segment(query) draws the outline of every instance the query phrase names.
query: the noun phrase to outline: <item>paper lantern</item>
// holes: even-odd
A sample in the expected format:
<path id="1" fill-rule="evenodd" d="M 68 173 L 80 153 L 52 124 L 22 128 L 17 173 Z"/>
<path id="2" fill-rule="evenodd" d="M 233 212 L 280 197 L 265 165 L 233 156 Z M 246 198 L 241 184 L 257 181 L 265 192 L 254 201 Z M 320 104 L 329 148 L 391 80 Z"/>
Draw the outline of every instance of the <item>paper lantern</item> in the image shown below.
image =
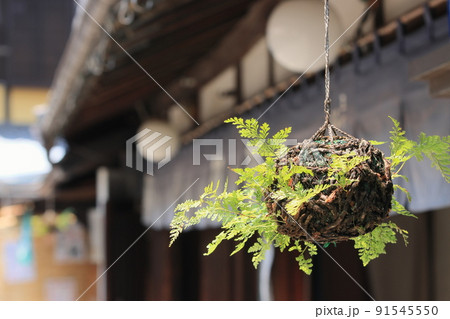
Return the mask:
<path id="1" fill-rule="evenodd" d="M 316 72 L 324 67 L 324 58 L 323 60 L 324 49 L 323 2 L 316 0 L 303 0 L 299 1 L 288 1 L 280 3 L 271 14 L 268 21 L 266 33 L 267 37 L 268 47 L 274 58 L 281 65 L 291 71 L 300 73 L 305 72 Z M 329 34 L 330 44 L 334 42 L 343 32 L 342 24 L 337 14 L 330 7 L 330 21 Z M 337 42 L 330 50 L 330 61 L 336 60 L 339 52 L 339 46 Z"/>
<path id="2" fill-rule="evenodd" d="M 168 112 L 168 117 L 170 125 L 180 133 L 184 133 L 191 129 L 195 123 L 186 113 L 181 107 L 175 104 L 171 106 L 170 105 Z"/>
<path id="3" fill-rule="evenodd" d="M 142 157 L 151 162 L 159 164 L 162 162 L 170 161 L 178 152 L 180 145 L 179 132 L 167 123 L 157 120 L 148 120 L 142 124 L 138 131 L 140 133 L 145 133 L 137 142 L 136 146 L 138 151 L 142 156 Z"/>

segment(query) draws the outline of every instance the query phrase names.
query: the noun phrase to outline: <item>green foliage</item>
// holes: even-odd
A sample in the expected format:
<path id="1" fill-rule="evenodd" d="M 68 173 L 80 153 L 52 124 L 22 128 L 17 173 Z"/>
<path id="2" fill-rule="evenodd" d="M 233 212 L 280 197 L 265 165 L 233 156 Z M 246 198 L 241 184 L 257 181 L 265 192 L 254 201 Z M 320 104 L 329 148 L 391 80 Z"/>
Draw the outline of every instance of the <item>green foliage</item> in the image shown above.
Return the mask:
<path id="1" fill-rule="evenodd" d="M 310 275 L 312 271 L 313 264 L 312 263 L 312 256 L 317 255 L 317 247 L 315 244 L 308 242 L 304 242 L 304 248 L 299 241 L 295 241 L 293 246 L 289 248 L 289 252 L 295 250 L 299 252 L 299 256 L 296 257 L 296 261 L 297 261 L 299 265 L 299 269 L 303 271 L 307 274 Z M 306 251 L 309 255 L 309 258 L 305 257 L 305 256 Z"/>
<path id="2" fill-rule="evenodd" d="M 270 126 L 266 123 L 260 124 L 254 119 L 232 118 L 224 122 L 235 125 L 242 137 L 247 139 L 252 150 L 265 159 L 264 163 L 251 167 L 232 169 L 239 176 L 236 183 L 240 188 L 229 192 L 227 181 L 221 186 L 220 182 L 212 183 L 205 188 L 203 194 L 196 200 L 188 200 L 176 206 L 176 212 L 171 224 L 170 243 L 171 246 L 185 228 L 198 224 L 205 218 L 222 224 L 222 230 L 208 246 L 205 255 L 213 253 L 220 243 L 227 239 L 237 242 L 232 255 L 248 247 L 246 251 L 252 255 L 252 261 L 255 268 L 263 260 L 268 249 L 273 246 L 278 249 L 298 252 L 296 259 L 301 270 L 308 274 L 312 272 L 312 256 L 317 254 L 317 245 L 309 242 L 300 242 L 277 232 L 278 224 L 274 217 L 269 215 L 264 198 L 269 197 L 278 201 L 286 200 L 286 210 L 288 214 L 295 215 L 304 203 L 329 188 L 339 186 L 344 188 L 354 181 L 347 177 L 349 171 L 369 158 L 352 153 L 339 156 L 332 154 L 327 177 L 334 184 L 321 184 L 305 190 L 301 184 L 291 185 L 293 176 L 297 174 L 313 175 L 312 171 L 306 167 L 289 164 L 277 170 L 274 160 L 286 151 L 285 142 L 292 128 L 286 128 L 270 136 Z M 390 145 L 391 153 L 390 160 L 394 173 L 392 178 L 403 177 L 399 173 L 405 162 L 414 157 L 420 160 L 425 156 L 431 159 L 433 164 L 449 182 L 449 137 L 428 136 L 421 134 L 418 142 L 408 140 L 396 120 L 392 119 L 394 123 Z M 407 232 L 390 221 L 377 226 L 372 232 L 353 238 L 355 245 L 364 266 L 384 252 L 387 243 L 397 243 L 396 234 L 400 234 L 407 244 Z M 394 198 L 392 202 L 392 209 L 402 215 L 416 217 L 409 212 Z M 406 193 L 410 200 L 409 194 L 405 188 L 395 184 L 395 188 Z M 372 144 L 383 144 L 377 141 Z M 275 180 L 276 187 L 272 188 Z"/>
<path id="3" fill-rule="evenodd" d="M 400 228 L 393 222 L 390 221 L 379 225 L 371 232 L 351 239 L 355 242 L 354 248 L 358 250 L 359 256 L 365 266 L 372 260 L 376 258 L 380 255 L 386 253 L 385 248 L 386 244 L 391 243 L 397 243 L 396 232 L 400 234 L 403 238 L 406 246 L 407 245 L 408 233 L 407 231 Z"/>
<path id="4" fill-rule="evenodd" d="M 399 122 L 394 119 L 390 117 L 394 124 L 394 127 L 392 131 L 390 131 L 391 135 L 390 140 L 391 138 L 390 148 L 391 154 L 388 158 L 391 163 L 391 168 L 394 172 L 397 167 L 401 166 L 413 156 L 412 152 L 416 143 L 414 141 L 410 140 L 405 137 L 405 132 L 401 128 Z"/>
<path id="5" fill-rule="evenodd" d="M 446 181 L 450 183 L 450 136 L 441 137 L 436 135 L 428 136 L 422 132 L 419 136 L 419 141 L 414 149 L 413 155 L 420 161 L 422 160 L 424 156 L 428 157 L 432 161 L 432 166 L 439 170 L 442 175 Z"/>
<path id="6" fill-rule="evenodd" d="M 256 119 L 249 119 L 245 120 L 241 118 L 234 117 L 225 121 L 225 123 L 233 123 L 239 131 L 241 137 L 250 139 L 249 144 L 256 148 L 257 153 L 261 156 L 273 156 L 277 155 L 280 156 L 286 149 L 284 144 L 291 131 L 290 127 L 281 130 L 273 135 L 272 138 L 268 138 L 270 129 L 269 125 L 266 122 L 260 125 Z"/>
<path id="7" fill-rule="evenodd" d="M 296 187 L 296 189 L 292 190 L 288 188 L 280 189 L 271 195 L 271 197 L 280 201 L 285 199 L 289 199 L 285 207 L 287 212 L 291 215 L 295 215 L 299 210 L 303 204 L 330 187 L 330 185 L 325 184 L 323 185 L 317 185 L 313 188 L 309 189 L 304 189 L 300 187 Z"/>
<path id="8" fill-rule="evenodd" d="M 333 154 L 332 157 L 332 161 L 329 168 L 328 173 L 329 178 L 336 181 L 337 185 L 344 188 L 346 186 L 350 184 L 354 181 L 346 177 L 348 172 L 355 167 L 370 158 L 367 156 L 357 156 L 355 152 L 351 152 L 351 153 L 338 156 L 339 155 Z"/>
<path id="9" fill-rule="evenodd" d="M 409 212 L 403 205 L 399 203 L 395 197 L 393 197 L 392 200 L 391 204 L 392 206 L 392 210 L 396 212 L 398 214 L 415 218 L 419 218 L 417 216 Z"/>
<path id="10" fill-rule="evenodd" d="M 390 117 L 394 124 L 394 128 L 391 132 L 391 145 L 390 143 L 391 156 L 387 158 L 391 163 L 391 169 L 394 171 L 393 178 L 400 177 L 399 172 L 408 160 L 414 157 L 421 162 L 425 156 L 431 160 L 432 166 L 438 169 L 447 182 L 450 182 L 450 136 L 441 137 L 436 135 L 428 136 L 422 132 L 418 137 L 418 142 L 410 140 L 405 137 L 405 131 L 401 129 L 399 122 Z"/>
<path id="11" fill-rule="evenodd" d="M 374 146 L 386 144 L 386 142 L 382 142 L 374 140 L 369 140 L 370 144 L 374 145 Z"/>

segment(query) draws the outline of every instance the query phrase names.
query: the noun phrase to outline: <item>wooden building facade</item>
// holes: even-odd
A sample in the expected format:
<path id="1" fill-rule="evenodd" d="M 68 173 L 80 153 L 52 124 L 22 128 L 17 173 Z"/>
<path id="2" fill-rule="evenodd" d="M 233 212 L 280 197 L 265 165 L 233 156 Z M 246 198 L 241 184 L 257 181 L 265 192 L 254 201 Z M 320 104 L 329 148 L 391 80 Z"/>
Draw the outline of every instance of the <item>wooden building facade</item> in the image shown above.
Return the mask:
<path id="1" fill-rule="evenodd" d="M 327 255 L 319 254 L 313 276 L 309 277 L 300 272 L 292 255 L 278 252 L 263 266 L 270 270 L 255 270 L 248 255 L 244 251 L 230 258 L 233 243 L 225 243 L 211 256 L 202 256 L 206 246 L 219 231 L 217 225 L 205 223 L 183 235 L 173 247 L 169 248 L 169 226 L 175 203 L 198 195 L 210 180 L 229 177 L 227 163 L 202 160 L 201 165 L 193 165 L 193 139 L 233 139 L 238 135 L 222 123 L 229 116 L 259 117 L 276 129 L 293 125 L 293 135 L 300 139 L 309 137 L 320 126 L 323 75 L 319 73 L 301 76 L 285 69 L 271 57 L 265 37 L 267 19 L 280 0 L 183 0 L 133 1 L 99 0 L 80 2 L 73 24 L 72 33 L 54 79 L 49 107 L 40 127 L 45 147 L 50 150 L 58 138 L 63 138 L 69 145 L 64 159 L 55 165 L 47 180 L 47 190 L 54 193 L 58 207 L 74 206 L 86 221 L 88 210 L 100 221 L 91 230 L 104 232 L 105 243 L 100 244 L 99 274 L 108 270 L 96 284 L 98 298 L 112 300 L 328 300 L 332 299 L 365 300 L 369 298 Z M 449 40 L 447 0 L 427 1 L 389 21 L 374 9 L 375 22 L 357 39 L 348 38 L 333 66 L 332 79 L 335 123 L 354 134 L 368 138 L 386 140 L 390 126 L 386 115 L 397 117 L 413 135 L 425 129 L 430 134 L 449 135 L 450 126 L 449 99 L 432 99 L 428 91 L 428 83 L 415 81 L 411 78 L 429 79 L 419 58 L 445 48 Z M 413 196 L 420 198 L 409 207 L 414 213 L 422 213 L 418 223 L 406 225 L 416 232 L 409 248 L 391 247 L 387 257 L 364 269 L 349 242 L 328 250 L 356 280 L 379 299 L 449 299 L 450 278 L 442 272 L 449 260 L 439 258 L 449 237 L 439 226 L 449 220 L 449 186 L 442 183 L 434 172 L 415 164 L 410 167 Z M 146 120 L 158 120 L 174 128 L 182 145 L 177 155 L 160 170 L 154 165 L 153 175 L 145 174 L 147 162 L 142 172 L 127 166 L 126 141 L 134 136 Z M 400 288 L 391 288 L 390 278 L 403 272 L 395 255 L 405 257 L 410 266 L 396 282 Z M 237 157 L 241 160 L 248 156 L 243 144 L 235 146 Z M 448 58 L 435 67 L 447 68 Z M 362 10 L 366 7 L 363 1 L 354 1 Z M 443 87 L 441 97 L 448 96 Z"/>

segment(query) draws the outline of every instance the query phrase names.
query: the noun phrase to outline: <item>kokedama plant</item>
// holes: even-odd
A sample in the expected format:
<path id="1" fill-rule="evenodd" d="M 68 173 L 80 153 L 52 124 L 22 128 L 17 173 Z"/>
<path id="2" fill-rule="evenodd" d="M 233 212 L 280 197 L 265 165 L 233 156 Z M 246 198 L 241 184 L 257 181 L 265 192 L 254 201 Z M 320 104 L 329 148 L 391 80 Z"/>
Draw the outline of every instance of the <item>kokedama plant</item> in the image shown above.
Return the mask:
<path id="1" fill-rule="evenodd" d="M 223 240 L 233 240 L 238 243 L 232 255 L 243 249 L 250 240 L 248 252 L 253 254 L 252 260 L 255 267 L 264 259 L 265 252 L 273 246 L 281 250 L 298 251 L 296 259 L 301 270 L 308 274 L 312 272 L 312 256 L 317 255 L 317 246 L 322 244 L 325 249 L 329 244 L 352 239 L 364 266 L 385 252 L 385 244 L 396 243 L 398 233 L 407 245 L 408 233 L 389 220 L 389 213 L 391 209 L 399 214 L 414 217 L 393 195 L 395 188 L 403 192 L 411 199 L 407 190 L 399 185 L 395 185 L 392 181 L 398 178 L 408 179 L 399 174 L 406 162 L 414 157 L 421 161 L 425 155 L 442 174 L 446 181 L 450 183 L 450 137 L 428 136 L 422 133 L 417 142 L 407 139 L 398 122 L 393 118 L 394 127 L 391 133 L 390 156 L 385 158 L 382 152 L 373 146 L 383 143 L 358 139 L 330 124 L 330 98 L 328 26 L 328 0 L 325 0 L 325 100 L 324 105 L 325 121 L 321 128 L 310 138 L 288 149 L 284 144 L 292 128 L 286 128 L 269 137 L 269 127 L 268 123 L 259 124 L 256 119 L 232 118 L 224 122 L 235 125 L 243 138 L 247 139 L 254 150 L 263 158 L 264 162 L 254 167 L 232 169 L 239 177 L 236 183 L 241 188 L 228 192 L 226 181 L 219 192 L 220 182 L 213 182 L 204 189 L 204 193 L 196 200 L 188 200 L 177 206 L 175 216 L 171 223 L 170 246 L 185 228 L 197 224 L 205 218 L 222 223 L 222 230 L 207 247 L 206 255 L 210 255 Z"/>
<path id="2" fill-rule="evenodd" d="M 421 161 L 425 155 L 450 183 L 450 137 L 430 136 L 421 133 L 417 142 L 407 139 L 398 122 L 393 118 L 394 127 L 391 133 L 390 156 L 384 159 L 381 152 L 372 146 L 381 142 L 351 139 L 347 140 L 341 137 L 327 138 L 321 142 L 312 138 L 289 149 L 283 145 L 292 128 L 286 128 L 269 137 L 269 124 L 260 124 L 254 119 L 231 118 L 225 122 L 235 124 L 243 138 L 247 138 L 257 153 L 266 161 L 254 167 L 232 169 L 240 176 L 236 182 L 241 188 L 227 192 L 227 182 L 224 183 L 223 190 L 219 191 L 220 182 L 208 184 L 199 199 L 186 201 L 177 206 L 175 216 L 171 224 L 171 246 L 185 228 L 197 224 L 204 218 L 222 222 L 222 230 L 207 247 L 206 255 L 210 255 L 223 240 L 234 240 L 238 243 L 232 255 L 243 249 L 248 241 L 256 238 L 247 251 L 253 254 L 252 260 L 255 267 L 264 259 L 265 252 L 273 245 L 281 250 L 298 251 L 299 268 L 309 275 L 312 270 L 312 256 L 317 254 L 317 245 L 322 244 L 326 248 L 329 244 L 349 239 L 353 241 L 364 266 L 385 252 L 385 244 L 397 243 L 397 232 L 407 245 L 408 232 L 389 220 L 388 214 L 391 207 L 398 214 L 415 217 L 392 196 L 393 188 L 402 191 L 411 199 L 407 190 L 391 181 L 399 178 L 408 179 L 399 173 L 407 161 L 414 157 Z M 352 148 L 354 142 L 359 140 L 359 146 Z M 190 210 L 195 210 L 194 215 L 187 217 Z"/>

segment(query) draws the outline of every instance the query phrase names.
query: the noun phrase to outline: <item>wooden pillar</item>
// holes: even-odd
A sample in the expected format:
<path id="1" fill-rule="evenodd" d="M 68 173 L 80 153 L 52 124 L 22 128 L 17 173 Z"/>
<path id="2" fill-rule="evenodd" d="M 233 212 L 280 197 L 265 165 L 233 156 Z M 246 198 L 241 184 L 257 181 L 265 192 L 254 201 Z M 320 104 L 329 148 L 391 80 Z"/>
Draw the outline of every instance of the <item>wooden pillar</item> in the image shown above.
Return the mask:
<path id="1" fill-rule="evenodd" d="M 163 301 L 184 300 L 184 298 L 180 298 L 180 290 L 177 284 L 185 282 L 186 279 L 179 275 L 184 265 L 181 265 L 179 255 L 180 250 L 178 246 L 175 245 L 169 248 L 169 231 L 163 230 L 153 231 L 155 230 L 150 230 L 145 239 L 148 243 L 148 249 L 145 253 L 148 263 L 146 283 L 146 299 L 153 301 Z"/>
<path id="2" fill-rule="evenodd" d="M 200 274 L 200 283 L 199 299 L 204 301 L 215 300 L 257 300 L 257 271 L 253 266 L 251 260 L 251 255 L 246 252 L 246 248 L 234 255 L 230 256 L 235 247 L 236 242 L 230 241 L 225 241 L 220 244 L 213 254 L 209 256 L 202 256 L 206 249 L 206 245 L 213 240 L 220 230 L 213 229 L 199 231 L 199 246 L 200 252 L 199 256 Z"/>
<path id="3" fill-rule="evenodd" d="M 105 263 L 99 273 L 108 270 L 99 281 L 97 285 L 103 286 L 107 300 L 144 300 L 146 257 L 146 242 L 142 239 L 135 241 L 141 236 L 145 229 L 140 222 L 140 199 L 142 192 L 142 175 L 132 170 L 116 170 L 105 168 L 100 168 L 97 173 L 97 210 L 105 216 L 106 224 L 106 254 Z"/>
<path id="4" fill-rule="evenodd" d="M 312 299 L 317 301 L 344 300 L 367 301 L 371 299 L 331 258 L 320 249 L 318 249 L 318 255 L 314 257 L 313 261 L 314 265 L 312 276 L 313 289 L 312 290 Z M 347 241 L 336 244 L 338 246 L 330 245 L 326 250 L 339 264 L 349 274 L 367 291 L 370 293 L 369 281 L 367 269 L 363 267 L 361 261 L 359 260 L 358 253 L 353 246 L 353 241 Z"/>
<path id="5" fill-rule="evenodd" d="M 275 258 L 272 270 L 273 293 L 275 301 L 300 301 L 311 300 L 311 277 L 305 274 L 300 270 L 299 270 L 297 261 L 295 260 L 296 256 L 296 252 L 289 252 L 285 251 L 282 253 L 277 249 L 275 254 Z"/>

